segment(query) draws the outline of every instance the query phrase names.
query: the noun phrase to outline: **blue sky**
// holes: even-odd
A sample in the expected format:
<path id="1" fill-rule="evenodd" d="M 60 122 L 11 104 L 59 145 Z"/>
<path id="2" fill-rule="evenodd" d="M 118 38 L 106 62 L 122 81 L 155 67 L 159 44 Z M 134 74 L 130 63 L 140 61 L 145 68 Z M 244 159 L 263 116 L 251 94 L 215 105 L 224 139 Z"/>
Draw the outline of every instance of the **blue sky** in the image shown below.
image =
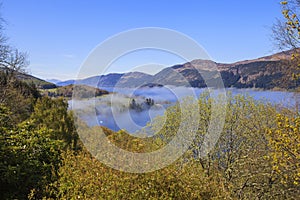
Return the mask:
<path id="1" fill-rule="evenodd" d="M 171 29 L 181 32 L 197 41 L 208 53 L 214 61 L 227 63 L 264 56 L 272 53 L 276 50 L 271 39 L 271 26 L 281 15 L 279 0 L 253 0 L 249 1 L 233 0 L 222 1 L 212 0 L 179 1 L 175 0 L 129 0 L 125 1 L 105 0 L 2 0 L 2 17 L 7 21 L 6 32 L 12 45 L 29 54 L 30 65 L 28 69 L 32 74 L 42 78 L 57 78 L 63 80 L 75 78 L 82 63 L 93 49 L 107 38 L 126 30 L 144 27 L 159 27 Z M 182 61 L 174 56 L 151 52 L 146 53 L 129 56 L 115 64 L 116 68 L 110 71 L 127 71 L 138 64 L 153 62 L 168 66 Z M 152 56 L 145 56 L 147 53 Z"/>

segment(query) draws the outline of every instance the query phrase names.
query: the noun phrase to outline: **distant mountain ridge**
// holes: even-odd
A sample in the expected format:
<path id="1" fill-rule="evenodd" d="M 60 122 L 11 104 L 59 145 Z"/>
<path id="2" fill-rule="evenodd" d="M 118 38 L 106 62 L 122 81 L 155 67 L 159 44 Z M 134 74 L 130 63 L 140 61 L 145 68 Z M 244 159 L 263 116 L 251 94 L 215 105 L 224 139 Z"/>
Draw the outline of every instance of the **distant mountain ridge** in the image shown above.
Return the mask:
<path id="1" fill-rule="evenodd" d="M 219 63 L 209 60 L 202 60 L 200 59 L 189 62 L 168 67 L 163 69 L 155 75 L 151 75 L 140 72 L 132 72 L 120 74 L 116 73 L 106 74 L 108 75 L 95 76 L 80 80 L 71 80 L 57 83 L 58 86 L 63 86 L 73 84 L 75 83 L 97 87 L 140 87 L 144 85 L 151 84 L 182 86 L 201 87 L 199 88 L 206 87 L 206 84 L 201 75 L 205 75 L 207 81 L 217 81 L 217 71 L 221 74 L 225 87 L 248 88 L 255 88 L 270 89 L 281 86 L 274 82 L 280 79 L 283 75 L 280 69 L 283 60 L 289 59 L 292 55 L 292 51 L 286 51 L 263 57 L 257 59 L 241 61 L 229 64 L 223 63 Z"/>
<path id="2" fill-rule="evenodd" d="M 56 79 L 46 79 L 45 81 L 55 84 L 56 84 L 58 83 L 63 81 Z"/>

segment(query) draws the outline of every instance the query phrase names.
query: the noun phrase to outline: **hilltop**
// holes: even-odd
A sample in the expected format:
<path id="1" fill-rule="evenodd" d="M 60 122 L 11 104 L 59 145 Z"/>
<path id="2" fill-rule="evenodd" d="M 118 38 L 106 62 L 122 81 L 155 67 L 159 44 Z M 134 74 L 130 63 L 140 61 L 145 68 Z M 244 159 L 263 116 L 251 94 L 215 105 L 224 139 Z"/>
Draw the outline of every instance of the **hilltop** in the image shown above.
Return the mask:
<path id="1" fill-rule="evenodd" d="M 29 84 L 33 84 L 39 89 L 52 89 L 57 87 L 56 85 L 52 83 L 36 77 L 26 73 L 22 72 L 13 72 L 16 73 L 16 78 L 20 80 Z M 0 66 L 0 71 L 3 72 L 5 72 L 5 69 L 1 67 Z"/>
<path id="2" fill-rule="evenodd" d="M 285 51 L 256 59 L 240 61 L 233 63 L 219 63 L 209 60 L 202 60 L 200 59 L 182 64 L 180 64 L 165 68 L 156 74 L 155 75 L 151 75 L 140 72 L 118 73 L 113 73 L 105 75 L 91 77 L 76 81 L 78 84 L 102 87 L 138 87 L 142 85 L 152 84 L 181 86 L 206 87 L 206 84 L 202 77 L 204 73 L 207 81 L 215 81 L 217 77 L 217 72 L 219 72 L 222 78 L 225 87 L 246 88 L 252 88 L 269 89 L 280 88 L 291 89 L 299 87 L 300 83 L 291 81 L 285 85 L 280 81 L 283 77 L 282 67 L 287 60 L 290 59 L 293 51 Z M 74 84 L 74 80 L 65 81 L 57 83 L 57 85 L 65 85 Z"/>

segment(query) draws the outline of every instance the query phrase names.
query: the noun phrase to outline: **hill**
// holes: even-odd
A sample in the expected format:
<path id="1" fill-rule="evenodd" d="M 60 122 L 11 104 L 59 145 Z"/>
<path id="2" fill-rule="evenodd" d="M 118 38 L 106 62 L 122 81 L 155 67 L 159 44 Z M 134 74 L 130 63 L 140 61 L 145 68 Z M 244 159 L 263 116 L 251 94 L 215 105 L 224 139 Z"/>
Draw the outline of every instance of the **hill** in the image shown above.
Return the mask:
<path id="1" fill-rule="evenodd" d="M 43 91 L 44 95 L 51 97 L 64 97 L 71 98 L 73 94 L 74 89 L 76 90 L 77 98 L 89 98 L 97 96 L 101 96 L 109 93 L 108 91 L 100 89 L 85 85 L 78 85 L 74 86 L 73 84 L 71 85 L 58 87 L 53 89 L 45 90 Z"/>
<path id="2" fill-rule="evenodd" d="M 17 72 L 13 72 L 16 73 L 16 77 L 17 79 L 27 83 L 29 84 L 33 84 L 39 89 L 50 89 L 58 87 L 56 85 L 52 83 L 41 79 L 34 76 L 30 75 L 26 73 Z M 0 72 L 4 72 L 5 74 L 5 69 L 2 67 L 0 67 Z"/>
<path id="3" fill-rule="evenodd" d="M 31 84 L 37 85 L 35 86 L 39 89 L 52 89 L 58 87 L 54 84 L 49 82 L 33 76 L 28 74 L 22 73 L 18 73 L 17 76 L 17 78 L 21 80 L 30 84 L 33 83 Z"/>
<path id="4" fill-rule="evenodd" d="M 246 60 L 233 63 L 219 63 L 209 60 L 202 60 L 200 59 L 182 64 L 180 64 L 165 68 L 156 74 L 155 75 L 151 75 L 139 72 L 132 72 L 121 74 L 114 73 L 110 74 L 92 77 L 76 81 L 76 84 L 88 85 L 101 88 L 104 87 L 138 87 L 143 85 L 152 84 L 181 86 L 206 87 L 206 84 L 201 75 L 205 75 L 207 81 L 215 81 L 217 77 L 217 72 L 219 72 L 222 78 L 225 87 L 246 88 L 253 88 L 268 89 L 279 88 L 292 89 L 300 86 L 300 81 L 296 82 L 290 81 L 290 83 L 283 85 L 280 80 L 282 79 L 284 75 L 282 71 L 282 67 L 284 62 L 291 57 L 293 51 L 287 51 L 251 60 Z M 75 84 L 74 80 L 58 83 L 58 85 L 62 85 Z"/>

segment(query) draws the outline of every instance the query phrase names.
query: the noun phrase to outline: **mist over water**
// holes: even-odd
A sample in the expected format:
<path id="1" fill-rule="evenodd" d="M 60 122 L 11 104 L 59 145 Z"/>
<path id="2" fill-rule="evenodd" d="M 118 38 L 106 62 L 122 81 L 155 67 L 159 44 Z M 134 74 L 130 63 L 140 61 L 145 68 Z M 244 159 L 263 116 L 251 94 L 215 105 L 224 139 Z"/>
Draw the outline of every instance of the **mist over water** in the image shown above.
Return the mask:
<path id="1" fill-rule="evenodd" d="M 112 94 L 86 100 L 72 100 L 76 102 L 76 107 L 72 107 L 72 102 L 69 104 L 72 109 L 77 109 L 76 113 L 79 113 L 79 117 L 85 121 L 90 126 L 98 126 L 98 125 L 107 127 L 112 130 L 117 131 L 123 129 L 130 133 L 134 133 L 144 128 L 147 124 L 152 122 L 156 116 L 162 116 L 168 107 L 188 96 L 193 96 L 197 98 L 208 89 L 200 88 L 177 87 L 173 86 L 163 86 L 165 87 L 141 88 L 100 88 L 112 92 Z M 248 95 L 252 97 L 256 100 L 261 100 L 287 107 L 295 107 L 297 99 L 296 94 L 291 92 L 273 91 L 260 91 L 249 89 L 235 89 L 231 88 L 226 90 L 232 93 L 233 96 L 240 94 L 244 95 Z M 133 109 L 129 107 L 133 99 L 141 107 L 138 109 Z M 155 103 L 151 106 L 147 106 L 145 103 L 150 97 Z"/>

